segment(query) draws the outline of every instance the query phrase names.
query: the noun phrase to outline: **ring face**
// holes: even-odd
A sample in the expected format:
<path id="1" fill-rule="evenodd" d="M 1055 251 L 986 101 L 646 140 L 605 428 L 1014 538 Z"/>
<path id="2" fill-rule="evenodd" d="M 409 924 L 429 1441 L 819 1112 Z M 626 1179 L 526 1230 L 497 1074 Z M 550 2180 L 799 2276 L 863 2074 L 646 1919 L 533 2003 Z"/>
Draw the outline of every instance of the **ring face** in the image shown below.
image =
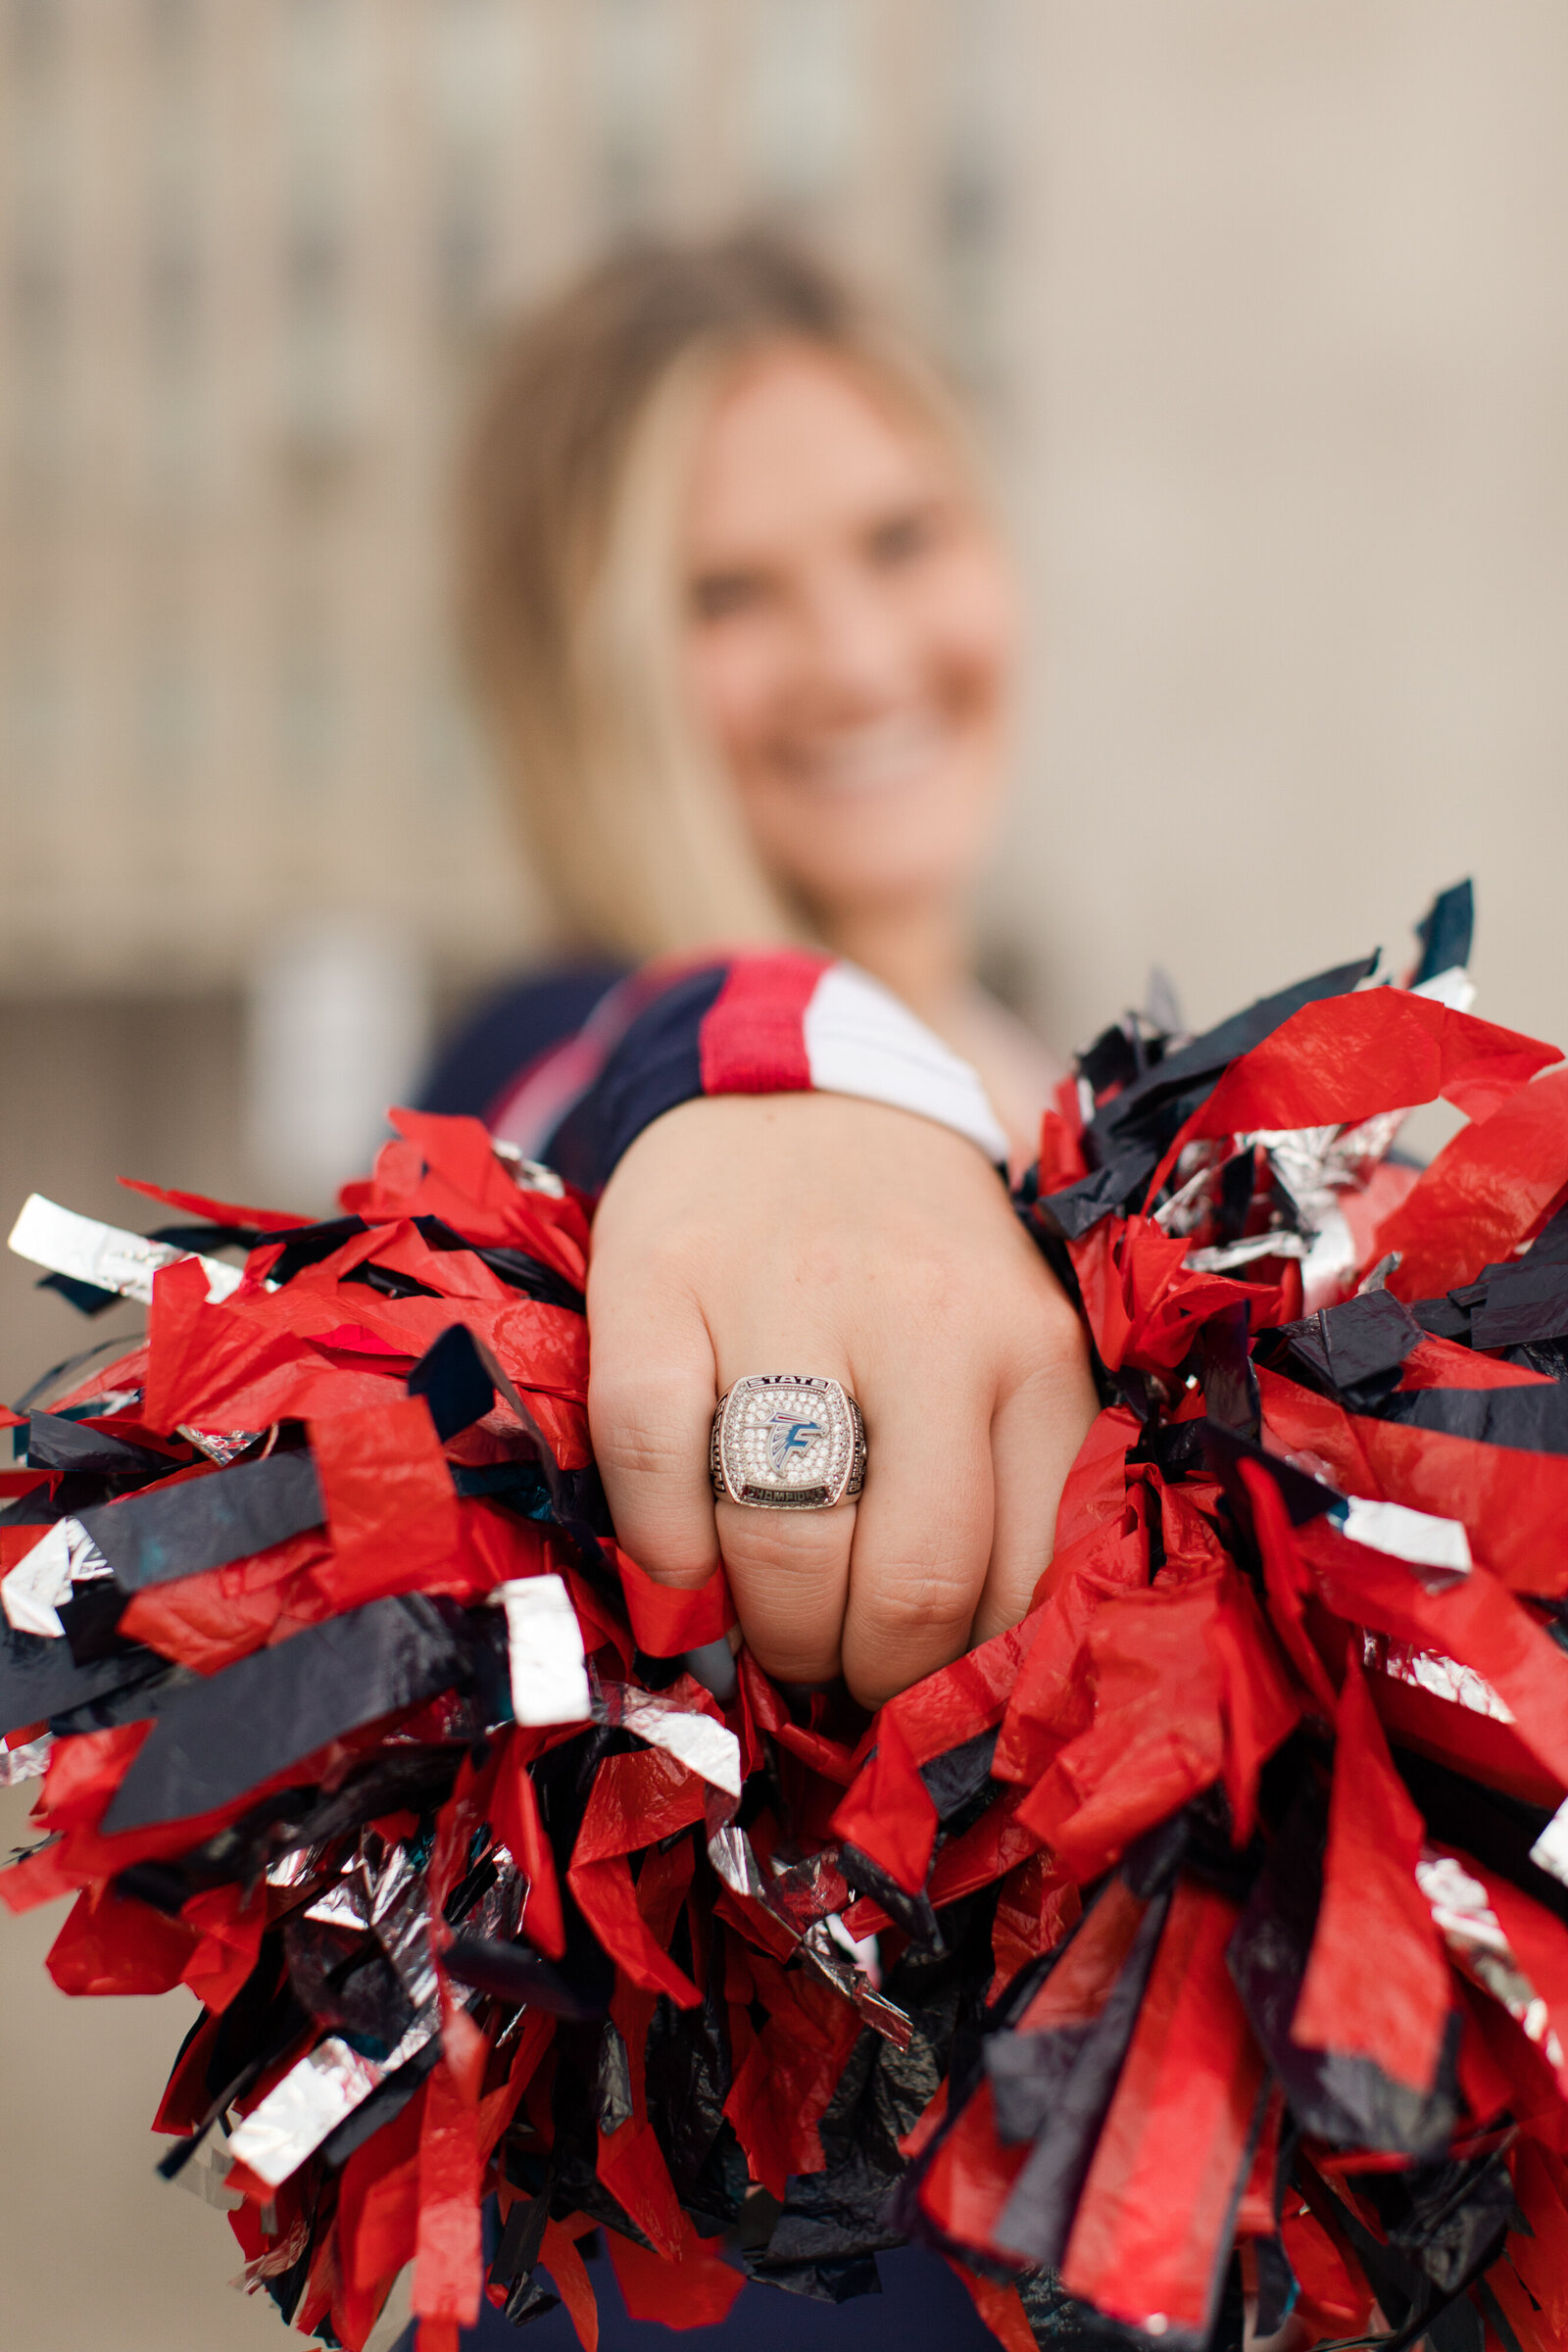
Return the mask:
<path id="1" fill-rule="evenodd" d="M 753 1506 L 793 1509 L 826 1508 L 858 1495 L 864 1479 L 865 1446 L 858 1407 L 839 1382 L 824 1377 L 777 1374 L 749 1376 L 737 1381 L 720 1400 L 713 1421 L 710 1464 L 715 1495 Z"/>

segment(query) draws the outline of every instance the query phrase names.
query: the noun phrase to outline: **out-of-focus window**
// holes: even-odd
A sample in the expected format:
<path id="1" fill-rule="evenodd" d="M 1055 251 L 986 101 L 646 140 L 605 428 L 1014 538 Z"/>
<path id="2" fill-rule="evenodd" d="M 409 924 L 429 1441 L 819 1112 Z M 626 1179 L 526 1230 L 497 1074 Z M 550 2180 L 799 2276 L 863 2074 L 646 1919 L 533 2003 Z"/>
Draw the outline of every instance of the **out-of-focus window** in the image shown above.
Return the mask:
<path id="1" fill-rule="evenodd" d="M 746 104 L 752 179 L 760 198 L 774 205 L 808 210 L 826 206 L 847 178 L 860 133 L 863 75 L 859 45 L 863 9 L 854 0 L 752 0 Z"/>
<path id="2" fill-rule="evenodd" d="M 60 0 L 11 0 L 7 28 L 12 100 L 9 124 L 11 250 L 5 258 L 11 321 L 9 473 L 14 513 L 40 520 L 53 511 L 65 491 L 70 429 L 70 259 L 69 255 L 70 186 L 67 122 L 70 79 Z"/>
<path id="3" fill-rule="evenodd" d="M 439 0 L 430 26 L 435 113 L 432 130 L 432 239 L 436 316 L 447 336 L 461 347 L 483 319 L 493 299 L 507 140 L 521 131 L 511 104 L 514 40 L 529 14 L 501 0 Z"/>
<path id="4" fill-rule="evenodd" d="M 137 738 L 150 820 L 172 828 L 160 841 L 161 854 L 179 861 L 184 829 L 200 822 L 199 784 L 207 750 L 204 725 L 204 677 L 199 649 L 192 641 L 188 619 L 182 612 L 150 616 L 142 648 Z"/>
<path id="5" fill-rule="evenodd" d="M 205 264 L 202 239 L 203 188 L 209 171 L 202 79 L 202 23 L 198 0 L 147 0 L 147 31 L 145 322 L 147 357 L 145 403 L 149 486 L 154 507 L 169 513 L 187 507 L 198 494 L 202 459 Z"/>
<path id="6" fill-rule="evenodd" d="M 312 485 L 345 462 L 354 431 L 351 364 L 356 286 L 352 212 L 352 172 L 367 103 L 362 16 L 347 0 L 282 0 L 281 242 L 282 365 L 285 449 L 295 470 Z"/>
<path id="7" fill-rule="evenodd" d="M 679 82 L 678 44 L 682 12 L 668 0 L 596 0 L 592 28 L 594 68 L 593 106 L 598 124 L 598 195 L 604 232 L 612 241 L 659 220 L 675 128 L 675 103 Z"/>
<path id="8" fill-rule="evenodd" d="M 1005 275 L 1012 111 L 1026 100 L 1008 70 L 1014 53 L 1007 19 L 1017 0 L 969 0 L 961 19 L 947 25 L 948 69 L 933 193 L 933 325 L 951 368 L 972 392 L 989 402 L 997 396 L 1005 372 L 1006 355 L 1002 345 L 1007 295 Z"/>
<path id="9" fill-rule="evenodd" d="M 328 625 L 315 616 L 295 616 L 283 626 L 276 672 L 275 735 L 278 778 L 283 788 L 285 820 L 294 824 L 318 811 L 331 786 L 340 752 L 344 713 L 341 672 Z M 309 863 L 309 845 L 302 844 L 301 865 Z"/>

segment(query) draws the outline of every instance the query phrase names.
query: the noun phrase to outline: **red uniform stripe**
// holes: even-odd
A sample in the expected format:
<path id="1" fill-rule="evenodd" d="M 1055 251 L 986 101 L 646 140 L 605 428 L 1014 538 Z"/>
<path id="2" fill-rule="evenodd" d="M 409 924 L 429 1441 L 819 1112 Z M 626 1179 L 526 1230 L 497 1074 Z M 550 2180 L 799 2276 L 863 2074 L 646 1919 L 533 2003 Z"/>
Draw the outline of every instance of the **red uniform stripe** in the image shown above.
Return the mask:
<path id="1" fill-rule="evenodd" d="M 704 1094 L 765 1093 L 810 1090 L 811 1078 L 803 1027 L 804 1014 L 829 958 L 803 951 L 789 950 L 742 957 L 732 968 L 715 1002 L 702 1020 L 699 1033 L 700 1064 Z"/>

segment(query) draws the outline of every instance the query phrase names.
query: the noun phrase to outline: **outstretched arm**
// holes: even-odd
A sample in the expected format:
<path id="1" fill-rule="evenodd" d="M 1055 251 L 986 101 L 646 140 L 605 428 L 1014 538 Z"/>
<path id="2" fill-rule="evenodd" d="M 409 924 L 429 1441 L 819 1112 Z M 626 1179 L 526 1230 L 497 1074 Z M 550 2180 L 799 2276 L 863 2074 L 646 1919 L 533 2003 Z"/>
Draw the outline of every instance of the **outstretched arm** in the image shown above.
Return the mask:
<path id="1" fill-rule="evenodd" d="M 652 1575 L 673 1586 L 698 1585 L 723 1556 L 747 1640 L 765 1668 L 785 1681 L 817 1682 L 842 1672 L 856 1697 L 873 1704 L 1022 1615 L 1049 1553 L 1059 1489 L 1097 1407 L 1078 1318 L 1017 1222 L 989 1152 L 983 1098 L 971 1073 L 895 1005 L 894 1040 L 877 1062 L 873 1008 L 863 1025 L 864 1068 L 885 1099 L 804 1091 L 695 1092 L 661 1102 L 657 1054 L 629 1054 L 586 1114 L 616 1154 L 596 1217 L 589 1292 L 594 1443 L 621 1540 Z M 715 1399 L 738 1376 L 782 1370 L 830 1375 L 859 1399 L 871 1455 L 863 1498 L 822 1511 L 782 1511 L 712 1501 L 707 1451 Z M 757 1011 L 760 974 L 736 983 L 729 965 L 699 1023 L 728 989 L 737 1011 L 751 989 L 751 1021 L 706 1043 L 709 1072 L 782 1072 L 801 1070 L 784 1014 L 769 1027 Z M 687 1007 L 664 1007 L 663 1088 L 704 1064 Z M 917 1085 L 938 1074 L 938 1111 L 895 1106 L 913 1070 Z"/>

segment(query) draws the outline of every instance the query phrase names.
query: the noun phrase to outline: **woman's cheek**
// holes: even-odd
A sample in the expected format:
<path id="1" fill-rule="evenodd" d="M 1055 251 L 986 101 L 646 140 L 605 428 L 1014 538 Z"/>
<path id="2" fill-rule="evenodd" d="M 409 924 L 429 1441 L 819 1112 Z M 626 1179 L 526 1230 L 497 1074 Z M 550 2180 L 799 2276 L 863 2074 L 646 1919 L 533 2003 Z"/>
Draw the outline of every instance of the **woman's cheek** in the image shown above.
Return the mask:
<path id="1" fill-rule="evenodd" d="M 926 670 L 931 691 L 956 713 L 989 717 L 999 713 L 1009 698 L 1016 651 L 1016 617 L 1012 600 L 991 564 L 975 562 L 954 566 L 946 578 L 930 581 L 920 601 Z"/>
<path id="2" fill-rule="evenodd" d="M 734 623 L 700 634 L 687 659 L 692 708 L 700 732 L 714 746 L 724 763 L 740 775 L 756 760 L 775 696 L 777 665 L 764 631 Z"/>

